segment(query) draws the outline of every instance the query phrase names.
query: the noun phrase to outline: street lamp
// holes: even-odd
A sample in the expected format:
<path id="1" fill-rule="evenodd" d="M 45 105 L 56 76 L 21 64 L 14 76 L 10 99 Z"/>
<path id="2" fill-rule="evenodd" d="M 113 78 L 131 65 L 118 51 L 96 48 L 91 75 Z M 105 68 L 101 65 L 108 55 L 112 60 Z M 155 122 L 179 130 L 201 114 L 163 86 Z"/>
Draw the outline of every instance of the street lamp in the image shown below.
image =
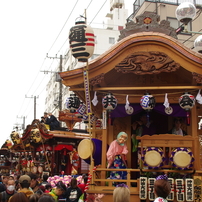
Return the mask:
<path id="1" fill-rule="evenodd" d="M 202 53 L 202 35 L 199 36 L 195 39 L 194 44 L 195 50 L 199 52 L 200 53 Z"/>
<path id="2" fill-rule="evenodd" d="M 177 7 L 176 12 L 176 16 L 178 20 L 179 21 L 186 25 L 195 17 L 196 13 L 196 9 L 194 5 L 192 3 L 188 2 L 184 2 L 182 3 Z"/>
<path id="3" fill-rule="evenodd" d="M 187 27 L 188 23 L 196 16 L 196 8 L 193 3 L 187 2 L 182 2 L 177 8 L 175 13 L 178 20 L 179 21 L 183 23 L 184 30 L 181 32 L 187 33 L 202 34 L 201 32 L 197 32 L 188 30 Z M 201 35 L 197 37 L 194 43 L 195 50 L 199 52 L 200 53 L 202 53 L 202 37 Z"/>

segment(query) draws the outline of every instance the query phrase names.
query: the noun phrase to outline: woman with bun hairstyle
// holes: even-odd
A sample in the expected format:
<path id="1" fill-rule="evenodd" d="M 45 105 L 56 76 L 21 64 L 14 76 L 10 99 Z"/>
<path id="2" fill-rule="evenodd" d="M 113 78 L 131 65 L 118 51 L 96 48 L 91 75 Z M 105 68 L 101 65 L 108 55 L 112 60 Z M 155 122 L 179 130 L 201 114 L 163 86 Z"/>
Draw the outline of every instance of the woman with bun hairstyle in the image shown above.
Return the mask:
<path id="1" fill-rule="evenodd" d="M 167 202 L 167 200 L 166 199 L 169 194 L 171 190 L 170 183 L 169 185 L 168 179 L 166 175 L 161 175 L 157 177 L 155 182 L 154 185 L 154 192 L 156 196 L 156 200 L 155 198 L 154 202 Z"/>

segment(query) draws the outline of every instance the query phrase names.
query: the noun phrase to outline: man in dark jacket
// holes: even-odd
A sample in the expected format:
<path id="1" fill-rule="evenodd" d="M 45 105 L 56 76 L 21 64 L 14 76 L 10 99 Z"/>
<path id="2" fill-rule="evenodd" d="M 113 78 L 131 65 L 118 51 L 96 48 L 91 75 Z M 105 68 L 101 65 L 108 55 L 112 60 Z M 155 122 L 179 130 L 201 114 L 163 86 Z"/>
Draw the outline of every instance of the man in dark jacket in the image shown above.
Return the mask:
<path id="1" fill-rule="evenodd" d="M 60 124 L 56 117 L 50 113 L 45 112 L 44 115 L 45 120 L 45 124 L 49 125 L 50 126 L 50 130 L 54 130 L 59 129 L 60 125 Z"/>
<path id="2" fill-rule="evenodd" d="M 7 183 L 6 187 L 7 186 L 6 190 L 0 193 L 1 197 L 1 202 L 7 202 L 11 196 L 12 196 L 16 193 L 15 186 L 15 181 L 13 179 L 9 179 L 7 182 Z"/>
<path id="3" fill-rule="evenodd" d="M 78 202 L 79 199 L 82 194 L 82 193 L 81 189 L 77 186 L 77 180 L 76 178 L 72 178 L 70 184 L 70 186 L 67 190 L 65 195 L 66 201 L 67 202 Z"/>

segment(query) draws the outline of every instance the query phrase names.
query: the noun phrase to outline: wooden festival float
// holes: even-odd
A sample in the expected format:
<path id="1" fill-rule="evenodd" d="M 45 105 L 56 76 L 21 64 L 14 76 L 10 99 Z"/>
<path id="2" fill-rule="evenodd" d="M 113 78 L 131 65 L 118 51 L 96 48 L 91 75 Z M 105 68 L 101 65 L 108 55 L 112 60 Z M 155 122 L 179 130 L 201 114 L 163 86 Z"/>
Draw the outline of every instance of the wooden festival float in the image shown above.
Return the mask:
<path id="1" fill-rule="evenodd" d="M 50 176 L 56 175 L 60 175 L 63 170 L 65 175 L 77 175 L 84 172 L 88 172 L 88 169 L 84 170 L 81 170 L 81 160 L 82 159 L 78 158 L 79 170 L 72 172 L 73 166 L 72 160 L 72 156 L 74 153 L 74 148 L 77 148 L 79 142 L 89 136 L 87 132 L 83 130 L 78 130 L 74 133 L 73 127 L 76 122 L 81 122 L 81 117 L 80 119 L 74 115 L 70 114 L 68 110 L 60 111 L 59 120 L 64 121 L 67 125 L 68 128 L 72 127 L 71 130 L 66 128 L 62 130 L 52 131 L 47 130 L 46 126 L 37 119 L 27 126 L 22 135 L 18 132 L 14 131 L 10 134 L 11 140 L 7 140 L 0 151 L 1 158 L 3 159 L 4 164 L 0 165 L 0 168 L 4 173 L 21 174 L 28 172 L 32 172 L 41 175 L 45 172 L 48 172 Z"/>
<path id="2" fill-rule="evenodd" d="M 141 163 L 137 167 L 136 162 L 138 157 L 137 153 L 132 152 L 132 144 L 129 137 L 127 144 L 129 152 L 127 156 L 128 168 L 126 169 L 127 173 L 127 179 L 120 181 L 125 183 L 130 187 L 131 195 L 131 201 L 154 200 L 153 186 L 156 175 L 163 173 L 167 174 L 172 187 L 172 191 L 168 198 L 169 201 L 188 201 L 201 200 L 202 181 L 201 160 L 201 144 L 202 130 L 197 128 L 202 114 L 202 107 L 194 97 L 201 96 L 200 92 L 202 81 L 202 55 L 186 47 L 177 40 L 177 36 L 175 30 L 169 26 L 169 22 L 165 20 L 159 22 L 159 16 L 153 13 L 145 13 L 137 17 L 137 23 L 131 21 L 126 24 L 126 28 L 120 31 L 119 41 L 107 51 L 95 59 L 88 63 L 88 47 L 80 48 L 78 43 L 86 44 L 85 37 L 77 38 L 74 34 L 74 29 L 81 32 L 82 37 L 86 30 L 85 36 L 89 36 L 87 26 L 79 27 L 78 23 L 70 32 L 70 45 L 74 56 L 80 61 L 84 62 L 84 66 L 80 68 L 60 73 L 63 83 L 73 91 L 85 105 L 87 110 L 86 114 L 90 119 L 92 115 L 102 121 L 102 129 L 95 128 L 96 121 L 88 125 L 89 139 L 79 143 L 79 154 L 82 159 L 90 159 L 90 178 L 87 191 L 89 194 L 100 193 L 106 194 L 102 201 L 107 201 L 112 200 L 113 187 L 112 183 L 119 180 L 108 179 L 108 173 L 113 169 L 107 169 L 106 155 L 107 147 L 116 137 L 120 131 L 124 131 L 130 136 L 132 133 L 132 124 L 143 111 L 147 112 L 151 120 L 156 124 L 157 128 L 156 134 L 151 136 L 147 135 L 138 138 L 139 142 L 140 154 Z M 177 117 L 184 120 L 183 128 L 189 134 L 186 136 L 180 136 L 172 134 L 167 134 L 172 125 L 173 120 Z M 98 139 L 102 141 L 101 148 L 101 162 L 94 163 L 97 158 L 96 145 L 93 139 Z M 90 103 L 96 91 L 98 103 L 94 105 Z M 164 106 L 166 94 L 169 102 L 169 106 Z M 82 53 L 84 53 L 84 60 L 82 61 Z M 125 108 L 127 99 L 127 108 Z M 76 53 L 75 47 L 78 48 Z"/>

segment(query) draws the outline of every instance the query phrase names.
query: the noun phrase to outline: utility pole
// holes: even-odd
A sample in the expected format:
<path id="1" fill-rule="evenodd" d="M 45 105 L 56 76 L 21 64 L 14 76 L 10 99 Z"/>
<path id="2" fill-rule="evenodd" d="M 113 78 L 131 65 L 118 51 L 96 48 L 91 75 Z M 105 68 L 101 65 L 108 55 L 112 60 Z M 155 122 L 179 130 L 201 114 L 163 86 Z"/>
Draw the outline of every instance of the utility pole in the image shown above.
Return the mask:
<path id="1" fill-rule="evenodd" d="M 19 117 L 17 116 L 18 119 L 23 119 L 22 130 L 26 129 L 25 128 L 25 118 L 27 117 L 23 116 Z"/>
<path id="2" fill-rule="evenodd" d="M 59 111 L 63 110 L 62 109 L 62 82 L 60 77 L 59 90 Z M 61 54 L 60 57 L 60 62 L 59 71 L 62 72 L 62 65 L 63 59 Z"/>
<path id="3" fill-rule="evenodd" d="M 40 72 L 44 72 L 44 74 L 50 73 L 54 73 L 58 74 L 59 77 L 59 73 L 60 72 L 62 72 L 63 70 L 62 66 L 63 60 L 63 58 L 61 54 L 59 58 L 57 55 L 57 53 L 55 57 L 49 57 L 47 53 L 46 57 L 50 59 L 59 59 L 60 61 L 59 67 L 59 72 L 55 72 L 56 71 L 47 71 L 45 70 Z M 62 83 L 61 78 L 56 81 L 60 82 L 59 85 L 59 95 L 58 106 L 60 112 L 62 109 Z"/>
<path id="4" fill-rule="evenodd" d="M 29 97 L 26 95 L 25 94 L 25 98 L 34 98 L 34 119 L 36 119 L 36 99 L 40 97 L 38 96 L 33 96 L 33 95 L 30 97 Z"/>

